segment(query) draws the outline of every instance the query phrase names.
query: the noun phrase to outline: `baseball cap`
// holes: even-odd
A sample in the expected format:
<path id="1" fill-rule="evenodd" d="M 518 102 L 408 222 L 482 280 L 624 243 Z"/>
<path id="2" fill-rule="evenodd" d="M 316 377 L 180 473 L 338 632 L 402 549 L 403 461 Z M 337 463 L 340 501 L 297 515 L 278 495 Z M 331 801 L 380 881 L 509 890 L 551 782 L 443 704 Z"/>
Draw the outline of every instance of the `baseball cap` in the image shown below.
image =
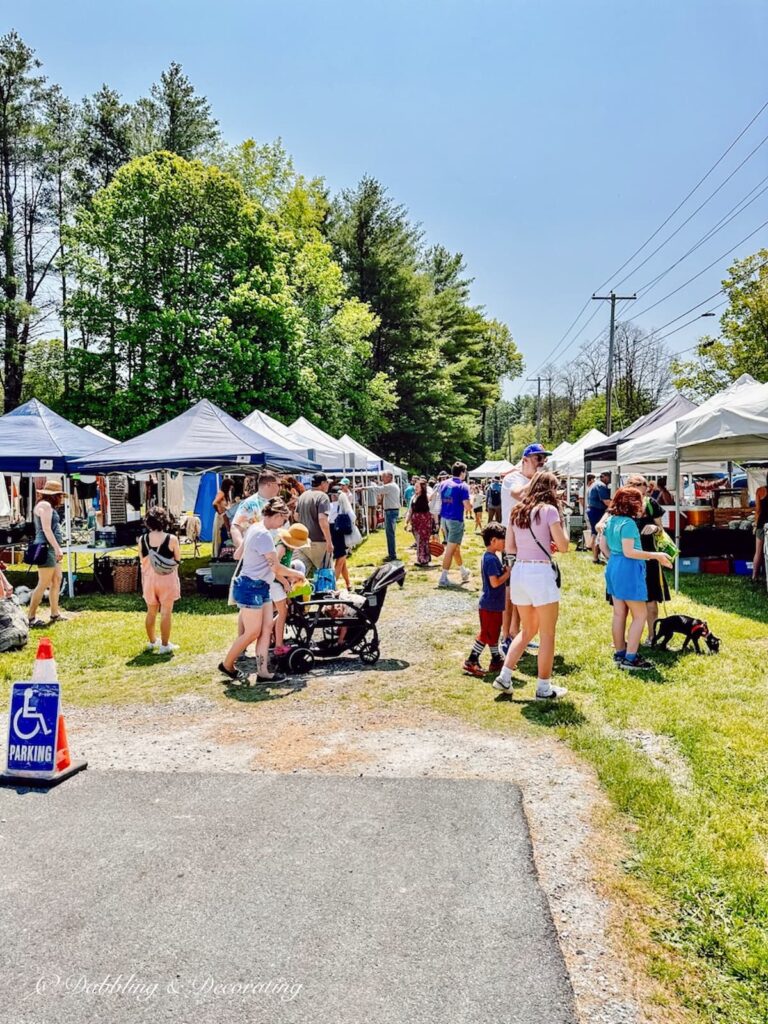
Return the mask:
<path id="1" fill-rule="evenodd" d="M 539 443 L 534 443 L 526 447 L 522 453 L 523 457 L 528 457 L 538 455 L 548 456 L 552 454 L 552 452 L 546 449 Z"/>
<path id="2" fill-rule="evenodd" d="M 339 481 L 340 485 L 344 485 L 349 486 L 350 482 L 349 478 L 345 477 L 344 477 Z"/>

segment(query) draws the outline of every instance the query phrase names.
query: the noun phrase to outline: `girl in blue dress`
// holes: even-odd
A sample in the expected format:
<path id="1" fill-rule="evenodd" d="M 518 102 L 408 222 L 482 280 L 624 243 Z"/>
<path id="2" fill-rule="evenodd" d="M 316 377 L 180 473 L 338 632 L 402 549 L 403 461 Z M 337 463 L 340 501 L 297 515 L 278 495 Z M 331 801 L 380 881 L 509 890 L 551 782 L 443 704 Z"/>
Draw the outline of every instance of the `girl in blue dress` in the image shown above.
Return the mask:
<path id="1" fill-rule="evenodd" d="M 637 655 L 647 616 L 646 561 L 658 561 L 664 568 L 671 568 L 671 562 L 663 552 L 643 551 L 636 520 L 643 514 L 644 495 L 637 489 L 628 486 L 618 489 L 609 508 L 609 517 L 600 540 L 601 551 L 608 560 L 605 573 L 606 589 L 613 602 L 613 618 L 612 629 L 614 648 L 614 660 L 619 668 L 627 670 L 641 670 L 653 667 L 651 663 Z M 627 615 L 631 615 L 631 624 L 627 633 Z"/>

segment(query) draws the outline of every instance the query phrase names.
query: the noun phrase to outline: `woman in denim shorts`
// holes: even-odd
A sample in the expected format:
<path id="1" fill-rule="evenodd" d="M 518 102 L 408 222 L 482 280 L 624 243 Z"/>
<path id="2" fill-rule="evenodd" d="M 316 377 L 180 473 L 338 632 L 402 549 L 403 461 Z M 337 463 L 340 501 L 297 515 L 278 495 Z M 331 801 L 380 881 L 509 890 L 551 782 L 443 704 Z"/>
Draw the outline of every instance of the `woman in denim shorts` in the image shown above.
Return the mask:
<path id="1" fill-rule="evenodd" d="M 268 672 L 268 659 L 272 628 L 273 612 L 270 587 L 275 580 L 275 569 L 277 562 L 275 543 L 270 531 L 283 527 L 290 517 L 290 512 L 281 498 L 269 499 L 262 511 L 262 519 L 248 528 L 242 543 L 234 555 L 242 560 L 241 572 L 234 581 L 233 597 L 240 610 L 239 622 L 241 631 L 219 666 L 219 670 L 231 679 L 239 678 L 235 663 L 251 643 L 256 643 L 257 669 L 257 681 L 274 683 L 285 678 Z"/>

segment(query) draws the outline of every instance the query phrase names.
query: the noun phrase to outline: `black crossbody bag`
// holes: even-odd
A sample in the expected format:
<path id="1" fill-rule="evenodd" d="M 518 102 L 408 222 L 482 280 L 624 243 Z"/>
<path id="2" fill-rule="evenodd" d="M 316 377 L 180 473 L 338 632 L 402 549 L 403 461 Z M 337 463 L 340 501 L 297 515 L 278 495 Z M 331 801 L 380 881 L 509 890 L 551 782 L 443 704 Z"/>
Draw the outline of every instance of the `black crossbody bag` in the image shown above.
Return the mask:
<path id="1" fill-rule="evenodd" d="M 556 584 L 559 590 L 561 587 L 561 571 L 559 565 L 552 557 L 550 552 L 546 550 L 536 537 L 531 527 L 529 527 L 529 531 L 535 542 L 540 549 L 547 557 L 554 573 Z"/>

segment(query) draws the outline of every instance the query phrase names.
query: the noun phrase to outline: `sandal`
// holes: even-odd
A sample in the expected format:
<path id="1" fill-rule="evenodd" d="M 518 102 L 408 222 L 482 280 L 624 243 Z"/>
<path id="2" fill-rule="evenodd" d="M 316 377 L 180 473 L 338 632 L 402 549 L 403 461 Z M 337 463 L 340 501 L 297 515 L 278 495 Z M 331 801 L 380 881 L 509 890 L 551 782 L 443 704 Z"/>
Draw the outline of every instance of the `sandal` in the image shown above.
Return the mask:
<path id="1" fill-rule="evenodd" d="M 70 621 L 71 617 L 60 613 L 59 614 L 50 616 L 49 623 L 63 622 Z"/>
<path id="2" fill-rule="evenodd" d="M 286 675 L 279 673 L 274 673 L 273 675 L 269 676 L 256 675 L 257 682 L 263 684 L 274 684 L 286 681 L 287 677 Z"/>
<path id="3" fill-rule="evenodd" d="M 34 629 L 43 628 L 47 625 L 45 621 L 41 619 L 37 618 L 32 619 L 28 620 L 28 629 Z"/>

